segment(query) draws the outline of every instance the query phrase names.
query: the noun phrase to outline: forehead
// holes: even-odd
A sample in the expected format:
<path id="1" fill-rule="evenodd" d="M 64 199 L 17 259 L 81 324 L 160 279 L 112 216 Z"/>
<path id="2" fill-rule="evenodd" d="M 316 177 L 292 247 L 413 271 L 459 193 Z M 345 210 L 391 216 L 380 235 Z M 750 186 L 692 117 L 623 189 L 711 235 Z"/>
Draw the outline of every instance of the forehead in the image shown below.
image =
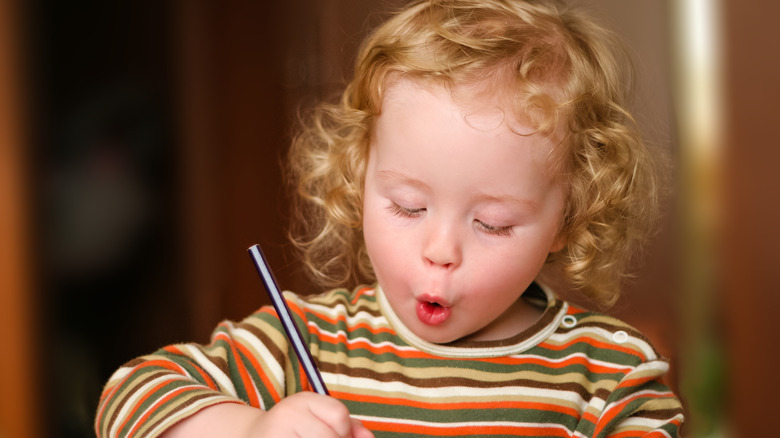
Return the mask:
<path id="1" fill-rule="evenodd" d="M 438 81 L 413 79 L 402 77 L 397 77 L 389 82 L 383 93 L 381 108 L 376 129 L 386 129 L 388 124 L 397 125 L 388 129 L 395 130 L 400 124 L 421 122 L 413 119 L 421 117 L 432 118 L 432 114 L 446 112 L 446 118 L 435 119 L 440 123 L 450 123 L 454 126 L 464 124 L 478 132 L 487 134 L 516 136 L 520 143 L 532 138 L 537 145 L 533 154 L 548 161 L 552 158 L 557 136 L 543 133 L 531 125 L 519 105 L 515 103 L 511 93 L 500 88 L 490 88 L 494 84 L 487 82 L 450 85 Z"/>
<path id="2" fill-rule="evenodd" d="M 500 100 L 473 101 L 460 99 L 451 89 L 438 85 L 405 80 L 396 82 L 387 90 L 382 111 L 377 119 L 372 142 L 372 154 L 382 165 L 407 167 L 418 170 L 421 175 L 430 172 L 432 167 L 473 176 L 480 170 L 480 182 L 510 180 L 514 177 L 521 178 L 520 173 L 545 180 L 556 179 L 550 161 L 552 143 L 544 136 L 536 134 L 499 104 Z"/>
<path id="3" fill-rule="evenodd" d="M 527 89 L 531 85 L 519 83 L 499 74 L 489 75 L 478 81 L 463 81 L 457 82 L 446 79 L 421 78 L 398 73 L 389 75 L 385 80 L 377 104 L 380 114 L 384 111 L 384 107 L 399 102 L 403 104 L 404 99 L 415 98 L 415 93 L 447 93 L 454 104 L 460 108 L 467 119 L 478 127 L 495 127 L 501 125 L 522 135 L 540 134 L 559 144 L 569 117 L 556 102 L 559 97 L 554 89 L 544 90 L 540 88 Z"/>

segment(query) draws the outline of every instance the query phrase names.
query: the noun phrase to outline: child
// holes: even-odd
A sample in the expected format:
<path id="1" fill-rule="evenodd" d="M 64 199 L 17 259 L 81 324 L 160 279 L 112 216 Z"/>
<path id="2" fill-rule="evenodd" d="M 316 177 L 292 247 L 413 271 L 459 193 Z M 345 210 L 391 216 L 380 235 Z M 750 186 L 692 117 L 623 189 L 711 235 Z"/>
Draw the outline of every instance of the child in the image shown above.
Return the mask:
<path id="1" fill-rule="evenodd" d="M 308 392 L 308 383 L 272 309 L 263 308 L 240 323 L 225 322 L 216 329 L 209 345 L 173 345 L 123 365 L 108 382 L 96 416 L 98 436 L 275 436 L 351 437 L 390 436 L 677 436 L 683 418 L 679 401 L 661 380 L 669 366 L 638 331 L 612 318 L 564 303 L 537 278 L 545 264 L 558 264 L 570 283 L 601 304 L 613 303 L 629 257 L 645 234 L 656 205 L 654 167 L 625 106 L 623 61 L 610 33 L 561 3 L 513 0 L 417 0 L 376 30 L 361 47 L 354 77 L 337 105 L 321 105 L 293 145 L 290 158 L 303 201 L 304 232 L 296 239 L 306 263 L 326 285 L 369 280 L 372 285 L 311 296 L 285 294 L 332 396 Z"/>

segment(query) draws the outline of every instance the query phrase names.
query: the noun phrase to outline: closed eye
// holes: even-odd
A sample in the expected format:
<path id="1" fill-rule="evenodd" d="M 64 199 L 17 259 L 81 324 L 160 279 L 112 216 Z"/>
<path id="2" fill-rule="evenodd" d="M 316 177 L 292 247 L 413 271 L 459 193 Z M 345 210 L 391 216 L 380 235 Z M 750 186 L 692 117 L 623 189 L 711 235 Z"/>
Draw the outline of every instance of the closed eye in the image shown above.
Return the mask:
<path id="1" fill-rule="evenodd" d="M 495 226 L 482 221 L 475 218 L 474 222 L 476 223 L 477 227 L 488 234 L 499 236 L 510 236 L 512 233 L 513 226 Z"/>
<path id="2" fill-rule="evenodd" d="M 394 202 L 390 202 L 392 203 L 387 207 L 390 212 L 398 216 L 405 217 L 415 218 L 419 216 L 426 211 L 426 208 L 415 208 L 405 207 L 398 204 Z"/>

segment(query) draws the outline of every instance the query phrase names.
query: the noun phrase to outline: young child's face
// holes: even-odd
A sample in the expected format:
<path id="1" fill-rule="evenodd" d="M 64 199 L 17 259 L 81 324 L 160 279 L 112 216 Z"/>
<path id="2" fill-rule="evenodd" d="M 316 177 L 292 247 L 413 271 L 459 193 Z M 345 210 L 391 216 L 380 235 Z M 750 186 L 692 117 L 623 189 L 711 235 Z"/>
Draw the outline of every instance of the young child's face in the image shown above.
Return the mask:
<path id="1" fill-rule="evenodd" d="M 364 234 L 368 252 L 378 280 L 394 310 L 404 323 L 420 337 L 430 342 L 445 343 L 464 338 L 472 340 L 498 340 L 517 334 L 533 322 L 538 313 L 518 298 L 537 275 L 551 252 L 561 249 L 564 243 L 558 232 L 565 200 L 564 187 L 549 171 L 550 144 L 540 135 L 522 136 L 513 132 L 531 131 L 508 117 L 505 121 L 497 109 L 473 112 L 472 106 L 453 102 L 449 91 L 439 86 L 422 86 L 408 80 L 399 80 L 388 88 L 375 126 L 364 187 Z"/>

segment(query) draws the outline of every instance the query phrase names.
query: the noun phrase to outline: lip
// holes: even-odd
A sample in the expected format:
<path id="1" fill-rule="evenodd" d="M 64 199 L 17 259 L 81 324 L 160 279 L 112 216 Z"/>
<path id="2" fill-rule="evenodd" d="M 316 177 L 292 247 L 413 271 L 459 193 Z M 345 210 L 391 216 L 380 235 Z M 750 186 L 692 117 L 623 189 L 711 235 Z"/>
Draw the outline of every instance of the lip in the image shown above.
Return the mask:
<path id="1" fill-rule="evenodd" d="M 452 312 L 449 303 L 443 300 L 428 296 L 423 296 L 417 299 L 419 300 L 416 306 L 416 313 L 419 320 L 423 323 L 430 326 L 437 326 L 442 324 L 448 320 Z"/>
<path id="2" fill-rule="evenodd" d="M 452 307 L 451 302 L 444 298 L 433 294 L 428 293 L 424 293 L 416 297 L 418 302 L 424 302 L 435 303 L 443 307 L 447 308 Z"/>

